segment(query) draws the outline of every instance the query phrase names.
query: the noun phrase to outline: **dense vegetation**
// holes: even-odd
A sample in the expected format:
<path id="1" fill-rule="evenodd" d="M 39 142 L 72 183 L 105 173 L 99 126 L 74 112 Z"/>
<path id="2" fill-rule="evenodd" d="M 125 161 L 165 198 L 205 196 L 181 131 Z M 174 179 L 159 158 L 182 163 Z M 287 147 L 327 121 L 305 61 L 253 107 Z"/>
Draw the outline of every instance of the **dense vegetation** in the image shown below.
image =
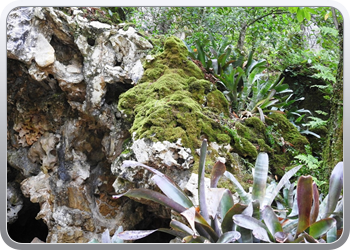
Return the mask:
<path id="1" fill-rule="evenodd" d="M 208 79 L 222 91 L 229 103 L 231 116 L 239 118 L 256 116 L 265 123 L 265 115 L 269 113 L 283 113 L 300 133 L 309 136 L 311 144 L 306 146 L 304 151 L 293 151 L 294 163 L 305 165 L 296 175 L 310 175 L 323 193 L 334 192 L 329 185 L 330 176 L 335 165 L 343 160 L 342 141 L 342 103 L 343 99 L 342 46 L 342 16 L 336 9 L 328 7 L 311 8 L 307 7 L 160 7 L 151 8 L 145 7 L 123 8 L 119 7 L 101 8 L 107 16 L 118 22 L 126 22 L 135 27 L 140 33 L 154 44 L 154 49 L 149 53 L 154 55 L 163 51 L 164 41 L 173 34 L 183 40 L 187 47 L 192 61 L 198 65 Z M 294 222 L 298 229 L 286 232 L 282 226 L 276 226 L 278 220 L 271 207 L 259 210 L 259 204 L 253 204 L 253 215 L 235 216 L 230 222 L 230 230 L 219 230 L 215 228 L 216 218 L 203 214 L 204 219 L 193 210 L 197 220 L 191 220 L 178 206 L 165 202 L 165 204 L 182 214 L 193 227 L 184 229 L 183 225 L 173 223 L 172 227 L 185 242 L 228 242 L 226 236 L 239 241 L 248 242 L 256 240 L 277 242 L 322 241 L 326 232 L 330 242 L 336 238 L 335 220 L 323 215 L 318 223 L 316 214 L 313 221 L 316 225 L 313 229 L 309 217 L 304 225 L 300 217 Z M 313 190 L 307 205 L 314 213 L 315 207 L 311 205 L 318 195 L 309 177 L 300 177 L 296 193 L 304 189 Z M 318 103 L 326 103 L 327 109 L 323 109 L 318 106 L 303 107 L 310 95 L 310 89 L 322 93 L 322 99 Z M 159 197 L 143 189 L 142 194 L 135 191 L 130 196 L 150 197 L 155 200 Z M 271 131 L 270 135 L 276 133 L 272 124 L 267 124 L 267 128 Z M 293 150 L 285 141 L 280 141 L 287 150 Z M 240 214 L 251 202 L 234 209 L 241 209 Z M 193 234 L 196 230 L 204 232 L 195 238 Z M 299 79 L 308 79 L 313 84 L 308 84 Z M 293 81 L 286 82 L 285 77 L 292 77 Z M 237 231 L 232 231 L 232 223 L 236 225 Z M 299 211 L 299 216 L 304 216 L 304 211 Z M 230 212 L 231 205 L 223 214 Z M 293 206 L 293 200 L 289 200 L 289 205 Z M 192 204 L 185 204 L 187 208 L 191 208 Z M 180 202 L 188 202 L 184 197 Z M 298 206 L 297 196 L 294 205 Z M 294 192 L 292 186 L 288 193 Z M 211 222 L 212 229 L 206 222 Z M 289 197 L 285 197 L 286 205 Z M 263 217 L 265 225 L 260 221 Z M 312 231 L 315 237 L 310 236 Z"/>
<path id="2" fill-rule="evenodd" d="M 303 152 L 295 152 L 295 161 L 305 164 L 308 170 L 302 173 L 319 177 L 318 184 L 327 183 L 333 165 L 342 160 L 342 140 L 336 145 L 331 145 L 340 153 L 336 154 L 325 143 L 331 144 L 335 139 L 328 136 L 342 137 L 342 116 L 338 108 L 342 108 L 342 96 L 333 96 L 333 90 L 342 86 L 342 73 L 337 69 L 342 67 L 342 16 L 336 9 L 328 7 L 311 8 L 307 7 L 174 7 L 111 7 L 102 9 L 115 20 L 130 23 L 155 45 L 151 54 L 162 52 L 165 39 L 172 35 L 178 36 L 185 42 L 194 61 L 199 61 L 206 73 L 206 77 L 217 85 L 223 92 L 231 104 L 231 113 L 241 117 L 243 112 L 258 113 L 262 118 L 264 113 L 273 110 L 283 111 L 300 132 L 311 137 L 312 145 Z M 300 80 L 300 75 L 312 80 L 312 85 L 307 88 L 310 93 L 316 90 L 324 95 L 319 102 L 333 108 L 325 110 L 317 106 L 310 108 L 302 107 L 308 97 L 305 79 Z M 336 119 L 338 125 L 331 136 L 326 129 L 330 119 Z M 295 77 L 292 83 L 285 84 L 282 78 L 287 75 Z"/>

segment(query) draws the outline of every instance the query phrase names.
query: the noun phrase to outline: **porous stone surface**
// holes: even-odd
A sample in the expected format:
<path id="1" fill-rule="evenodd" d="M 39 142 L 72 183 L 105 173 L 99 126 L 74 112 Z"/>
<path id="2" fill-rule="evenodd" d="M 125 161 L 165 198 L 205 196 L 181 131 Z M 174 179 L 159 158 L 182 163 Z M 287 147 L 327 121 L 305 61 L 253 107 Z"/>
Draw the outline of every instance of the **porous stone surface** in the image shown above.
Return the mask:
<path id="1" fill-rule="evenodd" d="M 85 12 L 93 14 L 94 8 L 79 9 L 75 8 L 27 7 L 29 8 L 15 8 L 8 16 L 7 21 L 8 91 L 7 95 L 8 109 L 8 165 L 17 171 L 17 176 L 8 185 L 8 223 L 14 222 L 22 206 L 21 195 L 29 198 L 31 202 L 40 204 L 40 210 L 35 219 L 42 219 L 48 227 L 49 233 L 45 242 L 87 242 L 93 238 L 99 238 L 106 227 L 112 232 L 120 225 L 127 229 L 132 228 L 143 219 L 144 206 L 131 200 L 112 200 L 109 194 L 114 192 L 112 185 L 116 177 L 112 175 L 110 167 L 113 160 L 121 153 L 124 140 L 130 136 L 127 124 L 122 120 L 116 104 L 119 95 L 135 85 L 143 75 L 143 67 L 141 61 L 147 50 L 152 48 L 151 44 L 131 27 L 125 30 L 122 25 L 107 24 L 85 17 Z"/>

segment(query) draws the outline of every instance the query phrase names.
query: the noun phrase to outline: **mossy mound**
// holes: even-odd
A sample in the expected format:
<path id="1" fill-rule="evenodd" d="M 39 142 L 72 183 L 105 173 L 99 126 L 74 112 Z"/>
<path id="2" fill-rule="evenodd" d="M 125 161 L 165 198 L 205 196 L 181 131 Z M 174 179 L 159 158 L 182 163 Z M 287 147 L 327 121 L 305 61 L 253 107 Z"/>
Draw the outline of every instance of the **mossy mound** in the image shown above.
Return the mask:
<path id="1" fill-rule="evenodd" d="M 164 52 L 156 56 L 155 59 L 145 65 L 145 71 L 140 83 L 120 96 L 118 107 L 125 114 L 127 119 L 132 123 L 131 133 L 135 132 L 136 139 L 141 138 L 148 138 L 154 141 L 167 141 L 174 142 L 180 137 L 184 146 L 193 149 L 198 148 L 201 144 L 200 139 L 203 136 L 210 141 L 215 141 L 219 143 L 229 143 L 231 138 L 225 133 L 219 123 L 215 121 L 207 115 L 205 113 L 214 111 L 225 116 L 229 116 L 228 103 L 223 94 L 211 83 L 205 80 L 202 72 L 194 63 L 187 58 L 188 52 L 186 47 L 181 40 L 175 37 L 170 37 L 165 41 Z"/>
<path id="2" fill-rule="evenodd" d="M 211 165 L 215 163 L 217 156 L 225 157 L 228 170 L 237 175 L 242 179 L 247 180 L 243 169 L 235 169 L 237 165 L 232 157 L 232 152 L 237 153 L 243 160 L 253 164 L 259 152 L 267 152 L 270 156 L 270 172 L 281 177 L 288 168 L 296 152 L 303 152 L 308 142 L 287 119 L 283 114 L 270 114 L 266 119 L 266 125 L 257 117 L 248 118 L 244 120 L 231 120 L 229 112 L 229 105 L 222 92 L 217 89 L 215 85 L 204 79 L 203 73 L 192 61 L 187 58 L 188 52 L 182 41 L 174 37 L 166 38 L 163 52 L 159 54 L 151 61 L 145 63 L 145 72 L 139 84 L 119 96 L 118 107 L 131 125 L 130 132 L 135 134 L 135 139 L 148 138 L 154 141 L 165 141 L 176 142 L 180 137 L 184 146 L 191 149 L 195 158 L 194 170 L 198 162 L 198 157 L 194 150 L 200 147 L 203 139 L 207 138 L 209 142 L 216 142 L 220 144 L 231 144 L 231 152 L 208 154 L 207 164 Z M 283 146 L 282 140 L 289 145 Z"/>
<path id="3" fill-rule="evenodd" d="M 268 126 L 273 127 L 273 131 L 269 131 L 269 136 L 274 142 L 270 140 L 270 144 L 274 151 L 270 161 L 270 169 L 277 175 L 281 177 L 287 171 L 291 168 L 290 163 L 294 158 L 295 154 L 301 153 L 305 153 L 305 146 L 310 144 L 306 137 L 301 135 L 295 126 L 282 114 L 276 113 L 271 113 L 266 121 Z"/>

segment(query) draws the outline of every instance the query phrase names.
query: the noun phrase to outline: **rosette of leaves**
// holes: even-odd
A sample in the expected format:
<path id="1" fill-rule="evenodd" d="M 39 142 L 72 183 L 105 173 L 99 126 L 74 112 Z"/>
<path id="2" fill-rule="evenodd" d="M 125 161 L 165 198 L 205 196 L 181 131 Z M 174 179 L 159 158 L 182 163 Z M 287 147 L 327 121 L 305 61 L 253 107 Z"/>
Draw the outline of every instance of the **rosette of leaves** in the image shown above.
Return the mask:
<path id="1" fill-rule="evenodd" d="M 276 213 L 274 209 L 269 205 L 264 206 L 259 216 L 242 214 L 233 216 L 233 222 L 241 227 L 246 229 L 248 232 L 252 232 L 255 238 L 267 242 L 292 243 L 321 243 L 325 242 L 330 243 L 336 241 L 342 233 L 342 227 L 343 223 L 342 218 L 343 201 L 339 200 L 341 193 L 343 184 L 343 163 L 341 162 L 333 169 L 330 179 L 329 194 L 320 205 L 319 198 L 319 193 L 316 185 L 313 181 L 311 176 L 301 176 L 298 181 L 296 191 L 293 197 L 294 187 L 290 187 L 286 193 L 287 201 L 293 208 L 291 213 L 286 217 L 281 217 L 281 213 Z"/>
<path id="2" fill-rule="evenodd" d="M 189 243 L 227 243 L 237 241 L 242 235 L 232 228 L 232 216 L 241 213 L 246 209 L 247 205 L 239 204 L 234 204 L 233 198 L 231 192 L 227 189 L 217 187 L 218 180 L 226 170 L 225 166 L 222 162 L 218 161 L 213 168 L 211 175 L 211 181 L 210 188 L 205 187 L 204 182 L 204 177 L 205 161 L 208 141 L 204 140 L 201 147 L 200 154 L 198 181 L 198 192 L 199 204 L 194 204 L 184 191 L 169 177 L 163 174 L 159 171 L 146 165 L 132 161 L 123 161 L 123 167 L 127 167 L 140 166 L 152 172 L 154 175 L 152 179 L 163 193 L 158 192 L 146 189 L 129 189 L 126 193 L 112 196 L 117 199 L 124 196 L 136 199 L 145 199 L 153 201 L 163 205 L 171 209 L 181 215 L 187 222 L 187 224 L 174 220 L 171 221 L 170 228 L 161 228 L 154 230 L 139 230 L 125 231 L 117 235 L 118 238 L 125 240 L 136 240 L 147 236 L 157 231 L 166 232 L 182 239 L 182 242 Z"/>

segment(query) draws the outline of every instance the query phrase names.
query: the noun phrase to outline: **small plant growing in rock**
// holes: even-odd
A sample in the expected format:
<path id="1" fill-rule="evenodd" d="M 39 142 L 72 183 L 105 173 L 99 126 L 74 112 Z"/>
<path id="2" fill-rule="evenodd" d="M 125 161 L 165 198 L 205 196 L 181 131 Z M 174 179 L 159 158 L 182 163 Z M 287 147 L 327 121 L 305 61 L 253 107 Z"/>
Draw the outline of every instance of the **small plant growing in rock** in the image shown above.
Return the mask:
<path id="1" fill-rule="evenodd" d="M 164 194 L 149 189 L 130 189 L 126 193 L 112 196 L 116 199 L 125 196 L 137 199 L 145 199 L 153 201 L 168 207 L 178 213 L 185 219 L 185 223 L 173 219 L 170 224 L 170 228 L 161 228 L 154 230 L 138 230 L 126 231 L 116 234 L 118 238 L 124 240 L 136 240 L 147 236 L 157 231 L 166 232 L 182 239 L 183 243 L 222 243 L 241 242 L 245 243 L 268 242 L 324 242 L 323 238 L 326 234 L 327 242 L 334 242 L 337 238 L 338 229 L 342 228 L 342 203 L 339 199 L 342 188 L 342 163 L 339 163 L 333 171 L 330 180 L 329 197 L 319 206 L 319 195 L 316 184 L 312 180 L 312 176 L 300 177 L 298 182 L 295 198 L 293 194 L 294 189 L 289 180 L 302 166 L 297 166 L 287 172 L 278 184 L 272 182 L 267 185 L 268 169 L 268 153 L 259 153 L 255 166 L 252 193 L 247 193 L 231 173 L 227 172 L 224 164 L 219 161 L 214 165 L 210 178 L 210 188 L 205 187 L 204 176 L 205 160 L 208 141 L 204 140 L 200 152 L 198 183 L 198 204 L 194 204 L 184 191 L 170 178 L 152 167 L 133 161 L 124 161 L 123 165 L 127 167 L 132 166 L 141 166 L 153 173 L 153 180 Z M 223 174 L 234 184 L 241 201 L 235 204 L 230 190 L 222 188 L 217 188 L 217 183 Z M 279 191 L 283 188 L 286 204 L 293 208 L 288 217 L 285 212 L 289 208 L 280 202 Z M 275 212 L 271 205 L 275 201 L 279 212 Z"/>

